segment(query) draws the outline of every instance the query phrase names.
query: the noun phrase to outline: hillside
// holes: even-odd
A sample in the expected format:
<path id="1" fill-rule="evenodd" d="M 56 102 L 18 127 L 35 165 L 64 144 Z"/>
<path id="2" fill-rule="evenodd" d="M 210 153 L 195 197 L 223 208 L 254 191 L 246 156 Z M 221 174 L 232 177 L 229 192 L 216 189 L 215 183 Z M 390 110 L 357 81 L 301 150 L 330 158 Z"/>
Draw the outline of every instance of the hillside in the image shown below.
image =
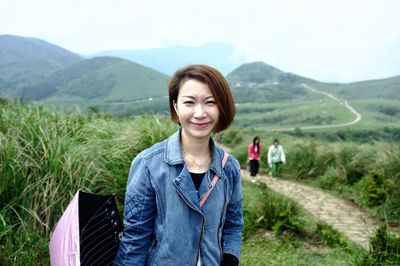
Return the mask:
<path id="1" fill-rule="evenodd" d="M 255 62 L 242 65 L 227 75 L 227 79 L 232 89 L 236 102 L 242 103 L 245 102 L 270 102 L 286 100 L 307 96 L 307 92 L 301 84 L 312 80 L 290 73 L 284 72 L 263 62 Z"/>
<path id="2" fill-rule="evenodd" d="M 79 55 L 70 52 L 62 48 L 39 39 L 15 36 L 11 35 L 0 35 L 0 95 L 13 96 L 19 96 L 22 89 L 48 77 L 52 73 L 76 62 L 82 59 Z"/>
<path id="3" fill-rule="evenodd" d="M 126 102 L 151 97 L 159 97 L 168 95 L 166 89 L 168 80 L 168 76 L 138 64 L 123 59 L 108 57 L 97 57 L 83 60 L 54 73 L 46 80 L 38 83 L 24 91 L 24 99 L 43 100 L 48 102 L 75 103 L 91 101 L 102 102 Z"/>
<path id="4" fill-rule="evenodd" d="M 400 77 L 346 84 L 332 83 L 324 83 L 282 71 L 262 62 L 255 62 L 240 66 L 226 77 L 231 86 L 235 100 L 238 105 L 238 114 L 235 120 L 236 125 L 253 128 L 261 128 L 265 130 L 284 130 L 296 128 L 302 129 L 339 127 L 343 129 L 348 129 L 350 124 L 353 129 L 361 130 L 391 127 L 397 127 L 400 120 L 400 97 Z M 355 113 L 346 107 L 345 101 L 350 101 L 350 105 L 357 111 L 359 118 L 355 117 Z"/>
<path id="5" fill-rule="evenodd" d="M 223 74 L 227 74 L 246 61 L 242 58 L 235 56 L 235 47 L 229 44 L 221 43 L 210 43 L 197 47 L 193 47 L 178 45 L 162 48 L 146 49 L 117 50 L 97 52 L 94 56 L 110 56 L 122 58 L 130 60 L 157 70 L 166 74 L 171 75 L 178 69 L 189 64 L 201 63 L 210 65 L 220 70 Z"/>
<path id="6" fill-rule="evenodd" d="M 357 82 L 346 84 L 329 84 L 323 83 L 315 84 L 315 86 L 323 90 L 329 91 L 336 94 L 340 97 L 345 98 L 350 100 L 361 99 L 381 99 L 396 100 L 400 100 L 400 76 L 396 76 L 390 78 Z"/>

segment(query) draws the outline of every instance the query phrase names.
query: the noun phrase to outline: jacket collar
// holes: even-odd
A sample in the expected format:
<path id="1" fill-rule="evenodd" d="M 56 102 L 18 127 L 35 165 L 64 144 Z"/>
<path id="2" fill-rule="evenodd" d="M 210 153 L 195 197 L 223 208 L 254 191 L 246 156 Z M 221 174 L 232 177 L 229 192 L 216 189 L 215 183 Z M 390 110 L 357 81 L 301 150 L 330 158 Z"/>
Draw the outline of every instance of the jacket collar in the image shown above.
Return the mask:
<path id="1" fill-rule="evenodd" d="M 167 139 L 165 144 L 164 159 L 167 163 L 171 165 L 184 164 L 184 161 L 182 153 L 180 138 L 181 133 L 181 129 L 180 129 L 172 135 Z M 216 146 L 212 138 L 210 138 L 210 146 L 212 157 L 212 161 L 210 165 L 210 169 L 216 174 L 218 175 L 220 179 L 223 179 L 222 162 L 224 151 L 220 148 Z"/>

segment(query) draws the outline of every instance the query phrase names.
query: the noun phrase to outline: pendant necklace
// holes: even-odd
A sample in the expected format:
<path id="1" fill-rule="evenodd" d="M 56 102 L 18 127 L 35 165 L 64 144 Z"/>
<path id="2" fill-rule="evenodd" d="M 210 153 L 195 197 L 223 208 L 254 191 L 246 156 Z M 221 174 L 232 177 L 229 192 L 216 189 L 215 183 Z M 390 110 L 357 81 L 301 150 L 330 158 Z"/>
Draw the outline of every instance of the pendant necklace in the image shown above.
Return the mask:
<path id="1" fill-rule="evenodd" d="M 203 163 L 199 163 L 201 162 L 196 161 L 192 155 L 183 150 L 182 150 L 185 156 L 192 162 L 197 166 L 197 170 L 199 171 L 203 170 L 207 167 L 210 162 L 210 157 L 208 157 L 206 161 Z"/>

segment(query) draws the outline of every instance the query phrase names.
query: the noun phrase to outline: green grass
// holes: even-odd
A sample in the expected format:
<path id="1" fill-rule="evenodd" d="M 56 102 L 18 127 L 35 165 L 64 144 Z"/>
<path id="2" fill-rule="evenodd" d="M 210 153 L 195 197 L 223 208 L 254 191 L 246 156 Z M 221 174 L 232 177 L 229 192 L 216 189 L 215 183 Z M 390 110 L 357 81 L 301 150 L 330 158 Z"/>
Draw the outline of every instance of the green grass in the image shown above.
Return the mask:
<path id="1" fill-rule="evenodd" d="M 238 115 L 235 121 L 235 125 L 246 127 L 251 127 L 265 130 L 284 128 L 291 128 L 304 126 L 325 125 L 332 125 L 350 122 L 355 119 L 354 115 L 349 112 L 343 105 L 329 99 L 321 99 L 317 101 L 293 101 L 270 104 L 238 104 Z M 262 109 L 266 109 L 263 113 Z"/>
<path id="2" fill-rule="evenodd" d="M 106 115 L 83 115 L 78 113 L 66 114 L 46 110 L 43 106 L 23 105 L 13 104 L 0 107 L 0 229 L 0 252 L 1 264 L 26 265 L 48 264 L 48 252 L 47 243 L 52 229 L 71 199 L 78 189 L 96 193 L 115 193 L 118 204 L 122 209 L 127 177 L 131 161 L 137 153 L 155 143 L 164 139 L 177 129 L 169 120 L 161 120 L 157 117 L 136 117 L 122 120 L 112 119 Z"/>
<path id="3" fill-rule="evenodd" d="M 267 265 L 360 265 L 359 262 L 358 254 L 353 254 L 344 248 L 337 248 L 331 249 L 319 246 L 314 246 L 306 244 L 296 239 L 282 239 L 274 237 L 261 231 L 253 238 L 243 243 L 241 254 L 241 265 L 248 265 L 260 266 Z"/>

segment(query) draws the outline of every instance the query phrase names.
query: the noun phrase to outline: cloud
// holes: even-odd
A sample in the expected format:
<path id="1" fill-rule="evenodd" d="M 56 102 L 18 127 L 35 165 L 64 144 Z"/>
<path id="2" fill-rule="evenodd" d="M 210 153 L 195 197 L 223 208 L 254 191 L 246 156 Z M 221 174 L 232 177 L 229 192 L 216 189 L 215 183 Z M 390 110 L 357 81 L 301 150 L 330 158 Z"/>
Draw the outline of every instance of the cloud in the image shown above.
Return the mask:
<path id="1" fill-rule="evenodd" d="M 219 42 L 230 43 L 237 48 L 236 55 L 246 57 L 249 61 L 262 60 L 283 70 L 326 81 L 351 81 L 396 75 L 400 73 L 399 52 L 400 32 L 398 10 L 400 10 L 400 1 L 348 0 L 325 1 L 305 0 L 286 0 L 276 1 L 248 0 L 191 1 L 176 0 L 164 1 L 160 0 L 138 1 L 118 0 L 114 1 L 102 0 L 61 0 L 57 1 L 45 0 L 30 1 L 16 0 L 1 0 L 0 5 L 0 34 L 11 34 L 41 38 L 79 53 L 88 54 L 103 50 L 165 47 L 178 44 L 196 46 L 211 42 Z"/>

